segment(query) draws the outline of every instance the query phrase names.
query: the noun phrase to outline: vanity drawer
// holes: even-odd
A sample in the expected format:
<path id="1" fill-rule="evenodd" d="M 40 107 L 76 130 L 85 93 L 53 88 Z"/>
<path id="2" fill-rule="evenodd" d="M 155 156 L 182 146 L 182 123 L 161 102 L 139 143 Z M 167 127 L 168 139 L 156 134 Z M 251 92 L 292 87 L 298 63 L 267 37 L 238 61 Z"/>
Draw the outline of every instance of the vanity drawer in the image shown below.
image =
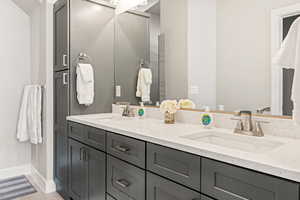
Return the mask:
<path id="1" fill-rule="evenodd" d="M 145 200 L 145 171 L 134 166 L 126 163 L 111 156 L 108 156 L 107 167 L 107 191 L 110 195 L 119 200 Z"/>
<path id="2" fill-rule="evenodd" d="M 176 150 L 152 144 L 147 144 L 147 169 L 155 173 L 168 178 L 198 191 L 200 191 L 200 181 L 201 161 L 200 157 L 191 154 Z"/>
<path id="3" fill-rule="evenodd" d="M 147 200 L 194 200 L 198 200 L 202 199 L 200 193 L 199 193 L 187 188 L 168 180 L 148 172 L 147 175 Z"/>
<path id="4" fill-rule="evenodd" d="M 84 125 L 82 125 L 77 123 L 69 122 L 69 137 L 70 137 L 83 143 L 93 147 L 99 150 L 104 151 L 106 150 L 106 131 L 96 128 Z"/>
<path id="5" fill-rule="evenodd" d="M 86 134 L 84 140 L 85 143 L 91 146 L 100 150 L 105 151 L 106 149 L 106 131 L 104 131 L 104 130 L 91 127 L 86 126 L 85 128 L 86 130 Z"/>
<path id="6" fill-rule="evenodd" d="M 86 134 L 85 133 L 85 126 L 78 123 L 73 122 L 69 122 L 68 125 L 68 131 L 69 137 L 74 138 L 72 139 L 80 140 L 80 141 L 84 140 Z"/>
<path id="7" fill-rule="evenodd" d="M 257 173 L 250 170 L 245 169 L 233 166 L 223 163 L 207 159 L 202 159 L 202 163 L 201 192 L 217 199 L 228 200 L 299 200 L 299 184 L 291 182 L 263 174 Z"/>
<path id="8" fill-rule="evenodd" d="M 145 142 L 119 135 L 112 133 L 108 133 L 107 138 L 107 152 L 121 159 L 129 162 L 142 168 L 145 168 L 145 150 L 146 146 Z"/>

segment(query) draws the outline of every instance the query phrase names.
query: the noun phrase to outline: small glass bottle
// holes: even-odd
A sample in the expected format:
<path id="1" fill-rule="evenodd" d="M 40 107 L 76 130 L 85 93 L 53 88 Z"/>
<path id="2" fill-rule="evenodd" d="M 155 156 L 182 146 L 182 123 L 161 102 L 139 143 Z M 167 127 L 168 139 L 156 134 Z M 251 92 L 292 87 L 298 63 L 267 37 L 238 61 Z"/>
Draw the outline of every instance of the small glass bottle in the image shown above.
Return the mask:
<path id="1" fill-rule="evenodd" d="M 206 108 L 205 106 L 205 111 L 201 116 L 201 123 L 204 128 L 211 128 L 213 125 L 214 120 L 213 116 L 210 112 L 210 108 L 207 106 Z"/>
<path id="2" fill-rule="evenodd" d="M 144 106 L 144 103 L 142 102 L 140 102 L 140 107 L 138 108 L 137 115 L 138 115 L 140 119 L 142 119 L 146 117 L 146 110 Z"/>

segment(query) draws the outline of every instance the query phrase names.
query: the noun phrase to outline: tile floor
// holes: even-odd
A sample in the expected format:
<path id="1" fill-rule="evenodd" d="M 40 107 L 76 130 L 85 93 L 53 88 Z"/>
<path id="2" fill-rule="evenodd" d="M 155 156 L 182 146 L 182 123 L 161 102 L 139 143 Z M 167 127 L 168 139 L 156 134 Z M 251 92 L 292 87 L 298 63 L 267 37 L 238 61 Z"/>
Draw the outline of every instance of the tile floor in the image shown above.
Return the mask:
<path id="1" fill-rule="evenodd" d="M 36 193 L 29 195 L 19 198 L 15 199 L 18 200 L 63 200 L 63 198 L 58 194 L 57 193 L 47 194 L 42 193 L 36 185 L 31 181 L 31 177 L 29 175 L 28 177 L 27 177 L 32 184 L 33 184 L 37 191 Z"/>

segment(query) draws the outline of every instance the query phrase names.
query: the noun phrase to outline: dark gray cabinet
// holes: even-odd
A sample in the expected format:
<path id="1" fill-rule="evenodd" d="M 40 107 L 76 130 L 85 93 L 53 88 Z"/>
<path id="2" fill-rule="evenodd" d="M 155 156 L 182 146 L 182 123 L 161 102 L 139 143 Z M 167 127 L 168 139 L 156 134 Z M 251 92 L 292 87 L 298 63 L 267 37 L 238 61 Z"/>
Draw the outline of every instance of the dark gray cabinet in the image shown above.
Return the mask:
<path id="1" fill-rule="evenodd" d="M 83 141 L 85 138 L 85 132 L 86 126 L 82 125 L 78 123 L 73 122 L 69 122 L 68 125 L 68 133 L 69 137 L 70 137 L 76 140 Z"/>
<path id="2" fill-rule="evenodd" d="M 74 138 L 72 139 L 78 140 L 82 142 L 99 150 L 104 151 L 106 150 L 106 131 L 99 129 L 87 126 L 84 126 L 78 123 L 74 123 L 72 122 L 68 124 L 69 130 L 69 137 Z"/>
<path id="3" fill-rule="evenodd" d="M 68 164 L 69 178 L 69 196 L 66 200 L 164 200 L 299 200 L 300 189 L 299 184 L 294 182 L 285 180 L 261 173 L 212 160 L 188 153 L 154 144 L 138 140 L 113 133 L 108 133 L 103 130 L 73 122 L 68 122 L 69 136 L 68 142 L 69 152 L 69 160 Z M 99 150 L 107 150 L 107 154 Z M 145 166 L 145 162 L 147 162 L 146 169 L 141 166 Z"/>
<path id="4" fill-rule="evenodd" d="M 151 173 L 147 173 L 147 200 L 201 200 L 201 196 L 200 193 L 194 191 L 184 187 L 180 185 L 163 178 L 160 177 Z"/>
<path id="5" fill-rule="evenodd" d="M 124 162 L 118 159 L 108 155 L 107 164 L 107 192 L 112 196 L 119 200 L 145 200 L 145 171 Z"/>
<path id="6" fill-rule="evenodd" d="M 207 159 L 202 159 L 202 167 L 201 188 L 203 193 L 213 197 L 220 200 L 299 200 L 299 184 L 280 179 L 241 168 L 233 166 L 223 163 Z"/>
<path id="7" fill-rule="evenodd" d="M 54 110 L 53 108 L 54 115 L 54 178 L 56 185 L 58 193 L 66 199 L 68 198 L 68 144 L 67 146 L 68 138 L 67 123 L 66 118 L 69 114 L 69 89 L 68 85 L 69 81 L 68 79 L 69 77 L 68 64 L 68 0 L 58 0 L 54 5 L 53 16 L 54 14 L 54 33 L 53 31 L 54 37 L 54 56 L 53 60 L 54 64 L 54 79 Z"/>
<path id="8" fill-rule="evenodd" d="M 54 5 L 54 14 L 53 12 L 54 18 L 54 39 L 53 43 L 54 51 L 54 71 L 59 71 L 68 69 L 68 32 L 69 34 L 68 27 L 68 0 L 58 0 Z"/>
<path id="9" fill-rule="evenodd" d="M 195 155 L 172 149 L 157 145 L 147 143 L 147 170 L 149 170 L 160 175 L 168 178 L 192 188 L 200 192 L 200 173 L 201 169 L 200 162 L 200 157 Z"/>
<path id="10" fill-rule="evenodd" d="M 87 176 L 88 172 L 87 157 L 87 153 L 84 145 L 74 140 L 70 139 L 69 140 L 69 193 L 70 197 L 74 200 L 87 200 L 88 194 L 88 178 Z"/>
<path id="11" fill-rule="evenodd" d="M 98 151 L 72 139 L 69 139 L 69 193 L 70 197 L 74 200 L 105 200 L 105 196 L 106 188 L 105 184 L 106 172 L 106 158 L 105 153 Z"/>
<path id="12" fill-rule="evenodd" d="M 88 200 L 105 200 L 106 186 L 106 157 L 105 153 L 99 151 L 92 148 L 86 147 L 87 151 L 88 167 Z"/>
<path id="13" fill-rule="evenodd" d="M 146 144 L 145 142 L 134 139 L 116 134 L 112 133 L 108 133 L 107 138 L 107 152 L 121 159 L 129 162 L 142 168 L 145 168 Z"/>
<path id="14" fill-rule="evenodd" d="M 68 75 L 68 71 L 64 71 L 60 72 L 55 72 L 54 77 L 54 85 L 53 83 L 54 91 L 54 179 L 56 184 L 57 190 L 63 197 L 67 197 L 67 184 L 68 178 L 67 174 L 68 166 L 68 153 L 67 142 L 68 134 L 66 117 L 67 117 L 69 112 L 68 107 L 68 84 L 65 79 Z"/>

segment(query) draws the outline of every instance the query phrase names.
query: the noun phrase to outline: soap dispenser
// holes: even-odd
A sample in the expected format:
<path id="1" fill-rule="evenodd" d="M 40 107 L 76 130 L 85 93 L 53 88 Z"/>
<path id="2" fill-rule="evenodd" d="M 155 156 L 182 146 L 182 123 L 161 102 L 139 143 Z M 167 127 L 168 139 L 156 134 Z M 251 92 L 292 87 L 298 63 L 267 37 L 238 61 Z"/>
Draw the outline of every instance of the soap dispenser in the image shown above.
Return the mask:
<path id="1" fill-rule="evenodd" d="M 142 102 L 140 102 L 140 107 L 138 109 L 137 115 L 138 115 L 140 119 L 142 119 L 146 117 L 146 110 L 144 106 L 144 103 Z"/>
<path id="2" fill-rule="evenodd" d="M 205 111 L 201 116 L 201 123 L 204 128 L 212 128 L 214 120 L 213 116 L 210 112 L 210 108 L 207 106 L 205 107 Z"/>

